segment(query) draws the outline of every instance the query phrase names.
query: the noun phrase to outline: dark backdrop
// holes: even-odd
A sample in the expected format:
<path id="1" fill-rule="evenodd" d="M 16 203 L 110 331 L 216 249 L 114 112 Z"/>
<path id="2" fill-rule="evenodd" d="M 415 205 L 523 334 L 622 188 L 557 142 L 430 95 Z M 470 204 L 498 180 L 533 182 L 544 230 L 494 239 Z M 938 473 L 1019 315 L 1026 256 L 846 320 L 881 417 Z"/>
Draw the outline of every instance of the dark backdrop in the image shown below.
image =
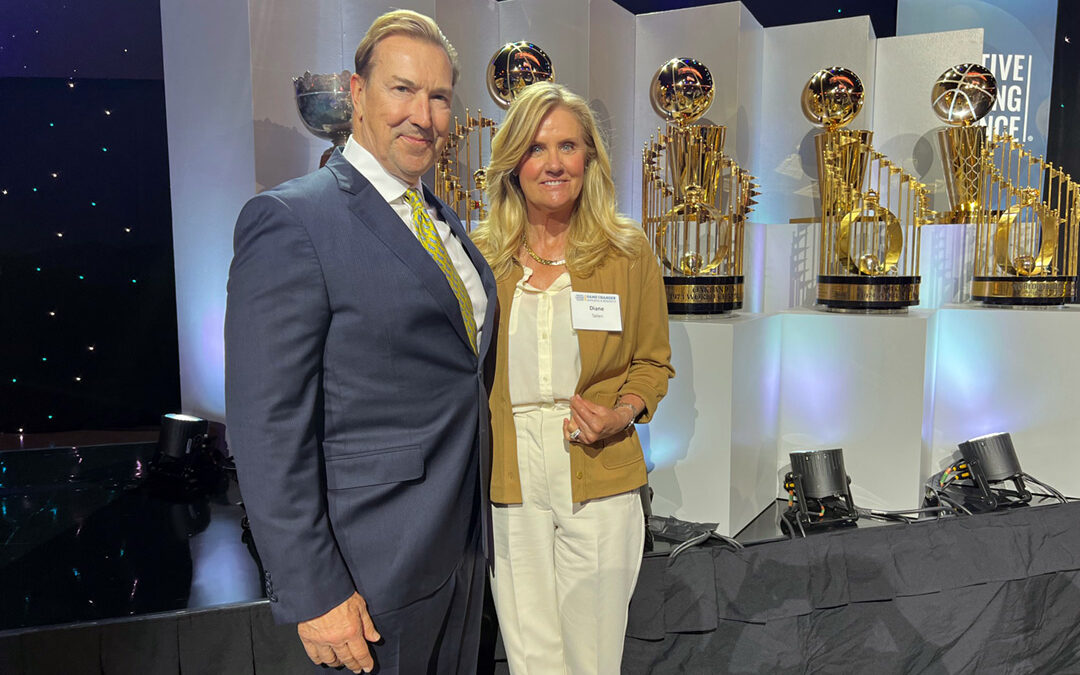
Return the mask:
<path id="1" fill-rule="evenodd" d="M 13 0 L 4 3 L 0 50 L 0 127 L 3 131 L 0 176 L 0 432 L 127 428 L 158 424 L 160 414 L 179 406 L 178 356 L 159 5 L 156 0 L 101 0 L 92 4 L 62 0 Z"/>
<path id="2" fill-rule="evenodd" d="M 1059 0 L 1056 31 L 1049 126 L 1047 141 L 1047 159 L 1080 179 L 1080 128 L 1077 113 L 1080 109 L 1080 55 L 1077 51 L 1076 42 L 1080 37 L 1080 5 L 1073 0 Z"/>

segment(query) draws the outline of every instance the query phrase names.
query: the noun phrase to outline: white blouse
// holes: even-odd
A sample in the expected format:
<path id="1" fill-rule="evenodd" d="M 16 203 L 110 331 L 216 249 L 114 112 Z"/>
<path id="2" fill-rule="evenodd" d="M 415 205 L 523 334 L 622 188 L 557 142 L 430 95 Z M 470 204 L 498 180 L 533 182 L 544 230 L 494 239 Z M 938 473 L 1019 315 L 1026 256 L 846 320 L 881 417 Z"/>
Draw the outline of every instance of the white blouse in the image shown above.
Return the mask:
<path id="1" fill-rule="evenodd" d="M 571 320 L 571 283 L 569 275 L 566 271 L 545 290 L 536 289 L 528 283 L 533 271 L 525 265 L 523 278 L 516 285 L 510 310 L 508 330 L 509 338 L 509 386 L 511 403 L 514 407 L 568 402 L 575 392 L 581 369 L 579 344 Z"/>

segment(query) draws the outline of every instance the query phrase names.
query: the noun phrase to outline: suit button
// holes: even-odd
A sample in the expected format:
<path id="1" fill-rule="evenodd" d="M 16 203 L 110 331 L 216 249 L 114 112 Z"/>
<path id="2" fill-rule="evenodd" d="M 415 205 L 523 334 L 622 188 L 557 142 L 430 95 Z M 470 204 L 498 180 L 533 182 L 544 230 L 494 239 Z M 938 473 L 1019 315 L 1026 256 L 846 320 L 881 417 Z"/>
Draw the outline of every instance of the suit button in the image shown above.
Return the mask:
<path id="1" fill-rule="evenodd" d="M 578 471 L 576 474 L 576 478 L 579 479 L 579 480 L 583 478 L 583 473 L 582 471 Z"/>

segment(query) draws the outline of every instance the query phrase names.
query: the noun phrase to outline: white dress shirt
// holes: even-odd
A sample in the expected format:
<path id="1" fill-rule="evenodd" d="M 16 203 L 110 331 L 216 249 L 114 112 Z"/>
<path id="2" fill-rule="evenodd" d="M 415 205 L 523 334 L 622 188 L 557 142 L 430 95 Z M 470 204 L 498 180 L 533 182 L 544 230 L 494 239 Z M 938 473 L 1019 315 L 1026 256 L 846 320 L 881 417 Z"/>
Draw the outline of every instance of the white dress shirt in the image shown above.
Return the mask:
<path id="1" fill-rule="evenodd" d="M 508 322 L 509 349 L 508 356 L 510 399 L 516 411 L 522 406 L 567 403 L 575 392 L 581 369 L 579 344 L 571 319 L 571 282 L 569 274 L 565 272 L 545 290 L 539 290 L 528 284 L 533 271 L 526 265 L 523 278 L 515 286 Z"/>
<path id="2" fill-rule="evenodd" d="M 416 232 L 412 222 L 412 210 L 405 198 L 405 193 L 413 187 L 424 194 L 421 184 L 410 185 L 387 171 L 372 154 L 350 136 L 343 150 L 343 157 L 364 176 L 401 219 L 405 225 L 416 237 Z M 454 266 L 463 282 L 471 300 L 477 330 L 476 341 L 480 344 L 487 305 L 487 297 L 479 274 L 461 243 L 445 221 L 441 220 L 435 210 L 425 203 L 428 212 Z"/>

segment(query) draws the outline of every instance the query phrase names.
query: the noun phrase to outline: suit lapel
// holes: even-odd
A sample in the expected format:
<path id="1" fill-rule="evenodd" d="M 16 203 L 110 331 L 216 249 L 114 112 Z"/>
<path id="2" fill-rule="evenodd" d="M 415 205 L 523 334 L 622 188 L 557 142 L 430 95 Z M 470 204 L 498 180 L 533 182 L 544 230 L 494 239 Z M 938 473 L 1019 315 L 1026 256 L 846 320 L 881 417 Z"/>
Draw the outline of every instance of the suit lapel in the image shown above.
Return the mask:
<path id="1" fill-rule="evenodd" d="M 337 176 L 340 188 L 351 194 L 348 202 L 350 210 L 355 218 L 385 244 L 387 248 L 415 274 L 437 304 L 446 314 L 455 330 L 468 346 L 469 342 L 461 315 L 460 306 L 443 273 L 429 253 L 391 207 L 367 180 L 337 151 L 325 165 Z"/>

